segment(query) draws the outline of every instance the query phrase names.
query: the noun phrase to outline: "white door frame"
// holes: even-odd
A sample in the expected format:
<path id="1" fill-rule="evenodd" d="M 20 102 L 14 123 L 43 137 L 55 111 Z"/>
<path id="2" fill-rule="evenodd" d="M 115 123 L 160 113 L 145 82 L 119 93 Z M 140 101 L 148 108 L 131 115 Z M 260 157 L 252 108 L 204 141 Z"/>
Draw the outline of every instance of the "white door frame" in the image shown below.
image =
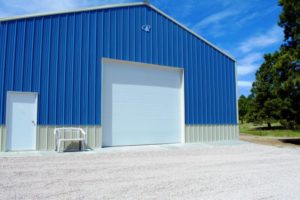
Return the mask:
<path id="1" fill-rule="evenodd" d="M 181 97 L 181 112 L 182 110 L 181 119 L 181 142 L 182 144 L 185 143 L 186 139 L 185 134 L 185 96 L 184 77 L 184 68 L 182 67 L 179 68 L 170 66 L 165 66 L 154 64 L 150 64 L 146 63 L 129 61 L 125 60 L 114 59 L 102 57 L 101 62 L 101 106 L 100 104 L 101 110 L 100 114 L 101 124 L 101 129 L 103 130 L 103 89 L 104 87 L 103 82 L 104 84 L 103 77 L 103 67 L 105 62 L 117 62 L 123 64 L 130 64 L 137 65 L 145 67 L 157 67 L 163 69 L 167 69 L 169 68 L 174 70 L 175 69 L 179 70 L 182 72 L 181 75 L 182 92 Z M 100 148 L 103 147 L 103 131 L 102 134 L 101 135 Z"/>
<path id="2" fill-rule="evenodd" d="M 12 151 L 8 148 L 10 148 L 11 139 L 10 132 L 10 128 L 7 122 L 8 122 L 9 115 L 8 110 L 9 103 L 8 100 L 8 95 L 11 94 L 30 94 L 35 95 L 36 99 L 36 118 L 34 119 L 36 124 L 35 127 L 34 131 L 35 131 L 34 135 L 35 143 L 35 148 L 31 150 L 35 150 L 37 149 L 37 145 L 36 141 L 37 137 L 37 126 L 38 108 L 38 93 L 36 92 L 31 92 L 13 91 L 7 91 L 6 102 L 6 119 L 5 123 L 6 127 L 6 148 L 5 146 L 6 151 Z"/>

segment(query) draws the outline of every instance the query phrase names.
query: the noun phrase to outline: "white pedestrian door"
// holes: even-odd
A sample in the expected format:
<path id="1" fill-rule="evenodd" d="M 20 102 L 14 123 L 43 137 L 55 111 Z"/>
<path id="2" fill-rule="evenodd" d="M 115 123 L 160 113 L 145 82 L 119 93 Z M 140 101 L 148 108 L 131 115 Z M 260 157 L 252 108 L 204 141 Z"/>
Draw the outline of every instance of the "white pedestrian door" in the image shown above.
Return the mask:
<path id="1" fill-rule="evenodd" d="M 37 111 L 37 93 L 15 92 L 8 92 L 7 95 L 6 121 L 7 135 L 7 145 L 6 149 L 11 151 L 22 150 L 36 150 L 36 133 Z"/>

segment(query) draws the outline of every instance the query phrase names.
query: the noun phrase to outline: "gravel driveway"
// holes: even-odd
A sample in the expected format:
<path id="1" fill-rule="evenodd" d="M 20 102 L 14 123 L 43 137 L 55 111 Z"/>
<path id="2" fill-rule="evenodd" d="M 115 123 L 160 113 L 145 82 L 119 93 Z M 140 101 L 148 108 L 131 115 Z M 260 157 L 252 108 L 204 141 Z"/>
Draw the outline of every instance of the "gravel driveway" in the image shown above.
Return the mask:
<path id="1" fill-rule="evenodd" d="M 199 145 L 166 145 L 133 147 L 113 148 L 103 149 L 96 152 L 70 153 L 30 153 L 20 154 L 8 153 L 0 155 L 0 199 L 244 199 L 300 199 L 300 148 L 282 148 L 239 142 L 229 144 Z"/>

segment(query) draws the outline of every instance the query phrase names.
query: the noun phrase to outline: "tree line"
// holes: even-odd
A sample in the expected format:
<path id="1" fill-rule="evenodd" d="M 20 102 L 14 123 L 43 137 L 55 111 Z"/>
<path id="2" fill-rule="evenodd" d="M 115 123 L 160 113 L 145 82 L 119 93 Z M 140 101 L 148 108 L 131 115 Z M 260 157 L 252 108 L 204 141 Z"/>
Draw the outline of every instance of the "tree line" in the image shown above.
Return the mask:
<path id="1" fill-rule="evenodd" d="M 300 0 L 279 0 L 279 4 L 282 8 L 282 11 L 279 17 L 278 25 L 284 29 L 284 40 L 280 48 L 273 53 L 264 54 L 264 62 L 257 71 L 255 75 L 255 80 L 252 86 L 250 95 L 248 97 L 241 95 L 238 101 L 239 107 L 239 118 L 241 123 L 248 122 L 259 124 L 266 123 L 271 128 L 271 123 L 278 122 L 284 127 L 293 129 L 299 126 L 300 122 Z"/>

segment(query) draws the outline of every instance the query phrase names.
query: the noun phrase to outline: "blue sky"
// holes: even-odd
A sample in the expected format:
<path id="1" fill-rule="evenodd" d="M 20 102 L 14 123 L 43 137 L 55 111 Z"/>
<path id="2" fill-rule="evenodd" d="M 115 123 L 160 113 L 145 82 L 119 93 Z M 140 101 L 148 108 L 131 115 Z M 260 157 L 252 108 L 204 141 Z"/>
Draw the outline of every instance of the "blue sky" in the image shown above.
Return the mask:
<path id="1" fill-rule="evenodd" d="M 281 11 L 277 0 L 216 0 L 207 1 L 195 0 L 172 0 L 168 1 L 162 0 L 149 0 L 153 5 L 194 31 L 233 56 L 237 59 L 238 77 L 238 89 L 239 95 L 243 94 L 248 95 L 251 89 L 251 85 L 255 78 L 255 72 L 263 61 L 263 54 L 273 52 L 281 45 L 283 38 L 283 32 L 281 28 L 277 26 L 278 17 Z M 0 0 L 0 18 L 4 17 L 45 12 L 65 10 L 107 4 L 130 2 L 130 0 Z"/>

